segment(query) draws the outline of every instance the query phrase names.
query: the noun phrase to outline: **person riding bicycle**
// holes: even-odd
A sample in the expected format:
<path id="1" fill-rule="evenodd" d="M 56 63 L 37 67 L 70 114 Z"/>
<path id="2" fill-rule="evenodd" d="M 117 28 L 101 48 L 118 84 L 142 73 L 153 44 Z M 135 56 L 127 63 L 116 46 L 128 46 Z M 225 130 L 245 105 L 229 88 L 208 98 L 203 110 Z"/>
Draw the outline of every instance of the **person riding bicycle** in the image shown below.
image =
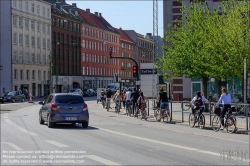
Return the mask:
<path id="1" fill-rule="evenodd" d="M 222 93 L 217 103 L 216 104 L 216 108 L 218 108 L 220 103 L 222 102 L 223 107 L 221 115 L 221 125 L 222 125 L 220 129 L 223 130 L 224 128 L 224 119 L 225 113 L 229 110 L 227 109 L 231 108 L 231 95 L 228 93 L 226 88 L 222 88 L 221 93 L 222 91 Z"/>
<path id="2" fill-rule="evenodd" d="M 110 88 L 107 89 L 106 98 L 106 109 L 108 105 L 107 105 L 109 102 L 109 108 L 112 108 L 110 106 L 110 102 L 113 94 L 111 90 L 110 89 Z"/>
<path id="3" fill-rule="evenodd" d="M 101 91 L 99 96 L 100 96 L 102 104 L 104 101 L 105 103 L 105 93 L 103 88 L 102 91 Z M 103 109 L 105 107 L 103 104 Z"/>
<path id="4" fill-rule="evenodd" d="M 117 108 L 116 108 L 117 110 L 119 106 L 120 106 L 121 96 L 120 90 L 117 90 L 113 97 L 113 101 L 115 102 Z M 118 107 L 117 107 L 117 106 L 118 106 Z"/>
<path id="5" fill-rule="evenodd" d="M 148 98 L 147 97 L 143 95 L 143 92 L 139 92 L 139 96 L 140 95 L 137 101 L 138 105 L 139 103 L 139 107 L 142 117 L 142 118 L 146 119 L 146 116 L 143 112 L 143 110 L 144 112 L 148 101 Z"/>
<path id="6" fill-rule="evenodd" d="M 127 109 L 127 105 L 130 104 L 131 104 L 131 92 L 132 94 L 130 87 L 126 93 L 126 107 Z"/>
<path id="7" fill-rule="evenodd" d="M 196 110 L 200 110 L 200 113 L 201 115 L 204 110 L 204 102 L 208 102 L 208 101 L 205 97 L 201 95 L 201 92 L 197 92 L 195 97 L 194 97 L 190 103 L 190 105 L 194 105 L 194 107 L 192 107 L 192 114 L 195 115 Z"/>
<path id="8" fill-rule="evenodd" d="M 168 105 L 169 100 L 168 102 L 168 97 L 166 91 L 165 93 L 162 87 L 160 90 L 160 94 L 159 92 L 157 99 L 157 103 L 158 107 L 160 105 L 161 110 L 160 108 L 160 119 L 162 115 L 162 111 L 165 110 L 165 107 L 168 107 L 169 103 Z M 168 108 L 167 111 L 167 115 L 170 116 L 170 113 Z"/>

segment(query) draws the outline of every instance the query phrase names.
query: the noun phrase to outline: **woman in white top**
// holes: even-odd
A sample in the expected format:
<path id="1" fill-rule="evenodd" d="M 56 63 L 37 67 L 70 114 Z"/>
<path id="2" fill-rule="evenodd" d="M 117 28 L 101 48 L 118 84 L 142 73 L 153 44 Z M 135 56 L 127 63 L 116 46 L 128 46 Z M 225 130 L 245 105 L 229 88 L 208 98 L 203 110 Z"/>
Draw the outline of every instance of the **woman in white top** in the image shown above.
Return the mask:
<path id="1" fill-rule="evenodd" d="M 203 96 L 201 96 L 201 92 L 197 92 L 195 97 L 194 97 L 190 103 L 190 105 L 195 105 L 194 109 L 193 107 L 192 110 L 192 114 L 194 115 L 195 114 L 195 110 L 200 110 L 198 109 L 202 108 L 200 111 L 201 114 L 204 110 L 204 106 L 205 108 L 204 103 L 204 102 L 208 102 L 208 100 Z M 198 102 L 199 98 L 201 100 L 201 104 L 199 106 Z"/>
<path id="2" fill-rule="evenodd" d="M 216 102 L 216 107 L 219 107 L 219 105 L 222 101 L 223 109 L 221 115 L 222 119 L 221 117 L 221 123 L 222 125 L 220 129 L 223 130 L 224 128 L 224 119 L 225 113 L 229 110 L 227 109 L 231 108 L 231 95 L 229 94 L 228 93 L 226 88 L 222 88 L 221 93 L 222 91 L 222 94 L 219 99 L 217 103 Z"/>

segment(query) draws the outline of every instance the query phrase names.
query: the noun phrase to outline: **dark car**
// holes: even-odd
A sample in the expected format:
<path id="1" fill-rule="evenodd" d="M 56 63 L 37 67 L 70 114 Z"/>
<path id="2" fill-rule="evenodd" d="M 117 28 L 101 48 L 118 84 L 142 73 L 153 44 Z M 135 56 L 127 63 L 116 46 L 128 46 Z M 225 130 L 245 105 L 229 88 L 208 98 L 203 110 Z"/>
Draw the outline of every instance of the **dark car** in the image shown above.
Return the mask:
<path id="1" fill-rule="evenodd" d="M 11 91 L 9 92 L 8 92 L 3 96 L 0 98 L 1 103 L 7 102 L 11 102 L 13 103 L 17 101 L 19 101 L 24 102 L 25 98 L 24 94 L 22 94 L 17 91 Z"/>
<path id="2" fill-rule="evenodd" d="M 40 101 L 39 104 L 43 105 L 40 109 L 39 114 L 39 122 L 40 124 L 44 124 L 44 122 L 47 122 L 49 128 L 54 127 L 52 126 L 56 123 L 70 123 L 72 124 L 81 123 L 83 128 L 87 128 L 89 123 L 89 116 L 88 107 L 84 100 L 82 96 L 78 94 L 66 93 L 51 93 L 45 101 Z"/>

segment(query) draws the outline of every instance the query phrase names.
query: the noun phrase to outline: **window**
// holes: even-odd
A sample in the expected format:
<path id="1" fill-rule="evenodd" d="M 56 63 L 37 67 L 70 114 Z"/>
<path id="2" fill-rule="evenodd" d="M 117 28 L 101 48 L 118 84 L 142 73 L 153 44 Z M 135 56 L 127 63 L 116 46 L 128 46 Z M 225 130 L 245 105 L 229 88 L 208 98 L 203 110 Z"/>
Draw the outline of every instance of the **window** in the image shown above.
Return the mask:
<path id="1" fill-rule="evenodd" d="M 82 48 L 85 48 L 85 40 L 82 40 Z"/>
<path id="2" fill-rule="evenodd" d="M 40 54 L 37 54 L 37 63 L 40 63 Z"/>
<path id="3" fill-rule="evenodd" d="M 17 26 L 17 16 L 15 15 L 13 15 L 13 26 Z"/>
<path id="4" fill-rule="evenodd" d="M 36 38 L 32 37 L 32 47 L 35 47 L 35 39 Z"/>
<path id="5" fill-rule="evenodd" d="M 35 70 L 32 70 L 32 79 L 35 79 Z"/>
<path id="6" fill-rule="evenodd" d="M 20 78 L 22 81 L 23 77 L 23 70 L 20 70 Z"/>
<path id="7" fill-rule="evenodd" d="M 26 70 L 26 79 L 29 80 L 29 70 Z"/>
<path id="8" fill-rule="evenodd" d="M 122 43 L 122 48 L 124 48 L 124 43 Z"/>
<path id="9" fill-rule="evenodd" d="M 19 9 L 22 9 L 22 0 L 19 0 Z"/>
<path id="10" fill-rule="evenodd" d="M 32 62 L 35 63 L 35 55 L 36 54 L 32 53 Z"/>
<path id="11" fill-rule="evenodd" d="M 25 39 L 26 46 L 29 46 L 29 36 L 27 35 L 26 34 Z"/>
<path id="12" fill-rule="evenodd" d="M 13 36 L 13 44 L 17 44 L 17 33 L 14 33 Z"/>
<path id="13" fill-rule="evenodd" d="M 38 80 L 41 80 L 41 71 L 38 71 Z"/>
<path id="14" fill-rule="evenodd" d="M 48 23 L 47 28 L 47 34 L 50 34 L 50 25 Z"/>
<path id="15" fill-rule="evenodd" d="M 23 45 L 23 34 L 19 34 L 19 45 Z"/>
<path id="16" fill-rule="evenodd" d="M 40 15 L 40 5 L 37 5 L 37 15 Z"/>
<path id="17" fill-rule="evenodd" d="M 37 38 L 37 48 L 40 48 L 40 38 Z"/>
<path id="18" fill-rule="evenodd" d="M 85 71 L 85 67 L 83 67 L 82 74 L 85 75 L 86 74 Z"/>
<path id="19" fill-rule="evenodd" d="M 50 47 L 50 40 L 48 38 L 47 43 L 47 48 L 49 51 Z"/>
<path id="20" fill-rule="evenodd" d="M 46 71 L 44 71 L 43 78 L 45 81 L 46 79 Z"/>
<path id="21" fill-rule="evenodd" d="M 14 72 L 14 79 L 17 79 L 17 69 L 15 69 Z"/>
<path id="22" fill-rule="evenodd" d="M 29 53 L 26 53 L 26 60 L 29 64 L 30 60 Z"/>
<path id="23" fill-rule="evenodd" d="M 31 12 L 34 13 L 35 11 L 34 12 L 35 8 L 34 10 L 35 6 L 33 2 L 31 5 Z"/>
<path id="24" fill-rule="evenodd" d="M 38 22 L 37 27 L 37 31 L 40 31 L 40 22 Z"/>
<path id="25" fill-rule="evenodd" d="M 29 29 L 29 19 L 27 18 L 25 18 L 25 28 L 28 29 Z"/>
<path id="26" fill-rule="evenodd" d="M 25 1 L 25 9 L 28 13 L 28 1 Z"/>
<path id="27" fill-rule="evenodd" d="M 31 29 L 34 30 L 34 20 L 31 20 Z"/>
<path id="28" fill-rule="evenodd" d="M 50 18 L 50 11 L 48 7 L 47 12 L 47 17 Z"/>
<path id="29" fill-rule="evenodd" d="M 13 2 L 12 5 L 13 8 L 16 8 L 17 4 L 17 1 L 11 1 Z"/>
<path id="30" fill-rule="evenodd" d="M 19 17 L 19 27 L 21 27 L 22 29 L 23 25 L 23 18 L 21 17 Z"/>
<path id="31" fill-rule="evenodd" d="M 46 55 L 44 53 L 43 58 L 43 63 L 46 64 Z"/>
<path id="32" fill-rule="evenodd" d="M 43 15 L 45 18 L 45 7 L 43 7 Z"/>
<path id="33" fill-rule="evenodd" d="M 46 45 L 45 38 L 43 38 L 43 49 L 45 49 Z"/>
<path id="34" fill-rule="evenodd" d="M 45 35 L 45 24 L 42 24 L 42 30 Z"/>
<path id="35" fill-rule="evenodd" d="M 76 23 L 73 24 L 74 28 L 73 30 L 76 31 Z"/>

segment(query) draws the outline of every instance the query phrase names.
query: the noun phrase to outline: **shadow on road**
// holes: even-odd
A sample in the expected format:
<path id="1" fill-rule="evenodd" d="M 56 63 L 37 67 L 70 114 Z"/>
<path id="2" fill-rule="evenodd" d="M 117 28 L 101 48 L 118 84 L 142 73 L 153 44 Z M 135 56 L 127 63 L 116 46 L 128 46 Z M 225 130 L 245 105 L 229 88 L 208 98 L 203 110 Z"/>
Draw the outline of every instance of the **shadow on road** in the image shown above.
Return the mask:
<path id="1" fill-rule="evenodd" d="M 59 124 L 54 124 L 53 128 L 50 129 L 57 129 L 72 130 L 100 130 L 97 128 L 92 126 L 88 126 L 88 128 L 83 128 L 81 124 L 63 124 L 57 123 Z"/>

